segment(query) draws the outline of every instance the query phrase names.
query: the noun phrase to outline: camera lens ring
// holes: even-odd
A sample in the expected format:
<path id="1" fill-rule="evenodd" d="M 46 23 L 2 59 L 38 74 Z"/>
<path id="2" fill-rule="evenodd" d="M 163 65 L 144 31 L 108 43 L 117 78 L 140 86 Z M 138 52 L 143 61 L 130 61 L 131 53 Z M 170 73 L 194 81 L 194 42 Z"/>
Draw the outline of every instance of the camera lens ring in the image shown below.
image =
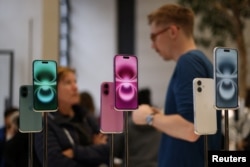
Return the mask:
<path id="1" fill-rule="evenodd" d="M 202 92 L 202 88 L 200 87 L 198 87 L 197 90 L 198 92 Z"/>
<path id="2" fill-rule="evenodd" d="M 202 83 L 199 79 L 197 82 L 197 86 L 198 84 L 199 86 L 203 84 Z"/>

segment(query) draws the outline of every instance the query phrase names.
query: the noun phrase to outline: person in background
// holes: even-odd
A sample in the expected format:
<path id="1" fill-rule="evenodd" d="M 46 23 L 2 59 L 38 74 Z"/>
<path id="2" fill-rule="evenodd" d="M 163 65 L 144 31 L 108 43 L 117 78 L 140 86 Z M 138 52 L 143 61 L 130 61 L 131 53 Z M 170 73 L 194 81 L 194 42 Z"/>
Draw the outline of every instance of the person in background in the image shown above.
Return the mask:
<path id="1" fill-rule="evenodd" d="M 234 132 L 234 138 L 238 138 L 240 139 L 236 140 L 236 149 L 242 151 L 250 151 L 250 89 L 248 89 L 245 101 L 245 103 L 242 108 L 241 110 L 238 110 L 237 115 L 239 116 L 235 117 L 239 119 L 237 119 L 229 120 L 229 126 L 230 124 L 230 120 L 232 123 L 232 127 L 228 130 Z M 233 111 L 235 115 L 235 113 L 237 112 Z"/>
<path id="2" fill-rule="evenodd" d="M 128 145 L 129 151 L 128 156 L 129 154 L 128 161 L 128 166 L 135 167 L 157 167 L 157 159 L 161 133 L 158 130 L 151 126 L 143 125 L 136 125 L 132 120 L 131 114 L 132 111 L 128 113 Z M 114 137 L 115 139 L 115 146 L 114 144 L 115 152 L 115 157 L 121 159 L 124 163 L 124 136 L 123 134 L 119 134 Z M 150 89 L 146 88 L 139 90 L 138 97 L 138 104 L 145 104 L 152 105 L 151 102 L 151 93 Z"/>
<path id="3" fill-rule="evenodd" d="M 1 163 L 2 167 L 19 167 L 28 166 L 28 162 L 29 162 L 28 158 L 29 154 L 29 145 L 28 134 L 22 133 L 18 131 L 19 117 L 19 112 L 17 107 L 11 107 L 7 109 L 6 110 L 4 114 L 4 118 L 5 125 L 1 130 L 1 158 L 2 156 Z M 33 167 L 39 167 L 36 157 L 33 157 Z"/>
<path id="4" fill-rule="evenodd" d="M 99 129 L 97 126 L 93 126 L 95 123 L 91 121 L 88 116 L 86 111 L 82 109 L 79 105 L 79 94 L 76 79 L 76 75 L 74 70 L 68 67 L 58 67 L 58 72 L 57 76 L 58 80 L 58 111 L 48 114 L 48 136 L 47 140 L 48 152 L 48 167 L 97 167 L 103 164 L 109 164 L 109 146 L 106 135 L 99 133 Z M 38 133 L 35 137 L 35 151 L 39 159 L 41 164 L 43 163 L 43 133 Z"/>
<path id="5" fill-rule="evenodd" d="M 88 111 L 90 115 L 95 116 L 95 112 L 96 110 L 94 101 L 92 95 L 87 91 L 82 91 L 84 92 L 80 92 L 80 106 L 84 108 Z"/>
<path id="6" fill-rule="evenodd" d="M 176 65 L 170 81 L 166 95 L 164 113 L 160 112 L 160 110 L 149 105 L 140 105 L 138 109 L 131 113 L 133 120 L 136 124 L 143 125 L 147 124 L 163 132 L 161 139 L 160 147 L 158 155 L 158 167 L 201 167 L 205 165 L 204 152 L 204 136 L 201 136 L 194 133 L 194 115 L 192 85 L 193 79 L 198 77 L 205 78 L 213 78 L 213 68 L 212 64 L 209 60 L 196 46 L 193 35 L 194 19 L 194 14 L 191 9 L 175 4 L 167 4 L 162 6 L 148 15 L 148 19 L 151 33 L 152 48 L 166 61 L 175 61 Z M 217 150 L 221 150 L 221 126 L 221 113 L 217 111 L 218 130 L 216 134 L 208 136 L 209 144 L 209 149 Z"/>
<path id="7" fill-rule="evenodd" d="M 92 120 L 97 123 L 95 124 L 99 126 L 100 122 L 99 124 L 100 121 L 96 114 L 96 109 L 94 101 L 92 95 L 87 91 L 82 91 L 84 92 L 80 92 L 80 101 L 79 105 L 84 109 L 85 109 L 88 115 L 91 119 L 94 119 Z"/>
<path id="8" fill-rule="evenodd" d="M 0 167 L 4 167 L 4 149 L 7 141 L 11 139 L 17 133 L 18 129 L 17 124 L 18 114 L 18 108 L 16 107 L 9 107 L 11 108 L 7 108 L 4 112 L 4 126 L 0 128 Z"/>

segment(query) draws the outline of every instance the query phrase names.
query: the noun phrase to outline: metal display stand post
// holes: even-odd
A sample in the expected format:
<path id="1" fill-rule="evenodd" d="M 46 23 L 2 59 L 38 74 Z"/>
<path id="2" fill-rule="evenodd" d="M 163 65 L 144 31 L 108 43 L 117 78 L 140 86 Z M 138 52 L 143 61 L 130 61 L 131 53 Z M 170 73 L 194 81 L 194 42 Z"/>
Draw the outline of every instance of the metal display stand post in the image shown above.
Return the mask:
<path id="1" fill-rule="evenodd" d="M 109 167 L 114 167 L 114 134 L 110 134 L 111 139 L 110 146 L 110 163 Z"/>
<path id="2" fill-rule="evenodd" d="M 228 114 L 228 110 L 226 110 L 228 109 L 224 110 L 224 114 L 225 128 L 224 144 L 224 150 L 227 151 L 229 150 L 229 129 Z"/>
<path id="3" fill-rule="evenodd" d="M 205 167 L 208 167 L 208 135 L 204 135 L 204 146 L 205 150 L 204 148 L 205 154 L 204 153 L 205 158 Z"/>
<path id="4" fill-rule="evenodd" d="M 124 134 L 125 140 L 124 138 L 125 143 L 124 148 L 125 146 L 124 152 L 125 150 L 124 154 L 125 152 L 125 158 L 124 156 L 125 161 L 124 163 L 125 167 L 128 167 L 129 165 L 128 159 L 129 157 L 129 153 L 128 138 L 128 112 L 130 111 L 124 111 Z"/>
<path id="5" fill-rule="evenodd" d="M 29 167 L 33 167 L 33 133 L 28 133 L 28 137 L 29 147 L 29 154 L 28 163 Z"/>
<path id="6" fill-rule="evenodd" d="M 48 165 L 48 159 L 47 154 L 48 156 L 47 152 L 48 153 L 47 141 L 48 133 L 48 117 L 47 119 L 48 113 L 46 112 L 44 112 L 44 116 L 43 119 L 44 117 L 44 121 L 43 128 L 44 126 L 43 133 L 43 144 L 44 148 L 43 155 L 43 167 L 47 167 Z"/>

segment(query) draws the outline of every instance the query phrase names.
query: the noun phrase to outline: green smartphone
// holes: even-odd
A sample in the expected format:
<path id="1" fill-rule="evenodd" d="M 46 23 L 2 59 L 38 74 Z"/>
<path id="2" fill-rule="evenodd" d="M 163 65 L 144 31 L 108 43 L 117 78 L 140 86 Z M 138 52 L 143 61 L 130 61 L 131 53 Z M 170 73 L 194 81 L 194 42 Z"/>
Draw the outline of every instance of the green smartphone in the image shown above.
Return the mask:
<path id="1" fill-rule="evenodd" d="M 34 111 L 39 112 L 53 112 L 57 111 L 58 106 L 57 91 L 57 65 L 56 61 L 50 60 L 34 60 L 33 63 L 33 103 Z"/>
<path id="2" fill-rule="evenodd" d="M 40 132 L 42 131 L 42 113 L 36 112 L 33 111 L 33 86 L 31 85 L 22 85 L 19 90 L 19 131 L 23 133 L 27 133 Z"/>

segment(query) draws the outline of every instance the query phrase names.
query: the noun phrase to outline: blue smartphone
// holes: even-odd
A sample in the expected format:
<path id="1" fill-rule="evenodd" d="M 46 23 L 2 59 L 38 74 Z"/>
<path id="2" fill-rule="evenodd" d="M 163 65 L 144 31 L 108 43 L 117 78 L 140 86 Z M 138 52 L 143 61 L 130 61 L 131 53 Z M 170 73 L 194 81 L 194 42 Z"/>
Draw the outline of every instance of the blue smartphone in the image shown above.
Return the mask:
<path id="1" fill-rule="evenodd" d="M 237 50 L 232 48 L 216 47 L 214 50 L 214 69 L 215 91 L 215 107 L 218 109 L 236 109 L 239 107 L 238 104 L 238 54 Z"/>
<path id="2" fill-rule="evenodd" d="M 57 65 L 56 61 L 50 60 L 34 60 L 33 63 L 33 103 L 34 111 L 39 112 L 53 112 L 57 111 L 58 106 L 57 91 Z"/>

